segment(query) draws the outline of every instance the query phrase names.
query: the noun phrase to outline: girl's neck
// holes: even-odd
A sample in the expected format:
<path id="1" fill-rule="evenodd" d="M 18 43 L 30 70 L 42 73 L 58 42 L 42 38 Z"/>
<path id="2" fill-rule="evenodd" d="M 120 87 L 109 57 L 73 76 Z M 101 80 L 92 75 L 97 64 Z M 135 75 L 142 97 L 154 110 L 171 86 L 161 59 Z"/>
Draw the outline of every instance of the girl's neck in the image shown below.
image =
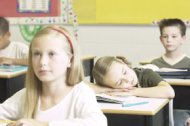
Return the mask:
<path id="1" fill-rule="evenodd" d="M 42 85 L 42 93 L 41 95 L 45 97 L 53 97 L 60 96 L 66 91 L 72 87 L 70 86 L 68 86 L 64 80 L 57 80 L 59 81 L 44 83 Z"/>

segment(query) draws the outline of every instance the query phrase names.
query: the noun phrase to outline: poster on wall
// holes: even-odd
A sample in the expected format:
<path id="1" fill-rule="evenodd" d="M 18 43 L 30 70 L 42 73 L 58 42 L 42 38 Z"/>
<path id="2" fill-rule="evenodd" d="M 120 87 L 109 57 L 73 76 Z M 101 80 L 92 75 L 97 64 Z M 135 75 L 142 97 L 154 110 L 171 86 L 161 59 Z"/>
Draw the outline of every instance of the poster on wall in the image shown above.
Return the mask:
<path id="1" fill-rule="evenodd" d="M 50 11 L 50 4 L 51 6 L 50 0 L 17 0 L 17 8 L 18 12 L 23 13 L 49 13 Z"/>

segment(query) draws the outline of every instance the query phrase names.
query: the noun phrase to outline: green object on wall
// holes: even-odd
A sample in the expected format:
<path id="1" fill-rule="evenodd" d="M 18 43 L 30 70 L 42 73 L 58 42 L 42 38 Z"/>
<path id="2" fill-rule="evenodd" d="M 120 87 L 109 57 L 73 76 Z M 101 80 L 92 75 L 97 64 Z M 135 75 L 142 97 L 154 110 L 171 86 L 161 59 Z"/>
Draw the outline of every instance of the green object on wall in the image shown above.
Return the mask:
<path id="1" fill-rule="evenodd" d="M 33 37 L 38 31 L 42 29 L 42 25 L 20 25 L 19 27 L 22 35 L 25 40 L 30 43 Z"/>

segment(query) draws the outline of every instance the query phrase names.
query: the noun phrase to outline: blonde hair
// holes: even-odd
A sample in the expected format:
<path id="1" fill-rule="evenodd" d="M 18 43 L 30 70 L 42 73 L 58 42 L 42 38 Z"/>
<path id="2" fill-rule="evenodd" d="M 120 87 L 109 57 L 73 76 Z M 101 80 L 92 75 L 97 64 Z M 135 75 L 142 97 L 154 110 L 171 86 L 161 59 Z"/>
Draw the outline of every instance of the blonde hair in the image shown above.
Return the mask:
<path id="1" fill-rule="evenodd" d="M 33 118 L 35 117 L 38 101 L 39 95 L 41 94 L 42 88 L 42 83 L 37 77 L 34 72 L 32 64 L 32 45 L 35 40 L 45 36 L 51 35 L 55 35 L 52 37 L 59 36 L 64 36 L 67 40 L 67 44 L 66 42 L 64 50 L 68 53 L 72 54 L 71 62 L 71 66 L 67 71 L 66 83 L 70 86 L 74 85 L 82 81 L 83 81 L 84 75 L 84 73 L 81 61 L 79 50 L 79 48 L 74 38 L 67 30 L 60 26 L 47 26 L 38 32 L 34 37 L 30 45 L 29 51 L 28 70 L 26 76 L 26 81 L 25 85 L 26 89 L 25 106 L 24 110 L 25 118 Z"/>
<path id="2" fill-rule="evenodd" d="M 119 56 L 113 57 L 115 56 L 105 56 L 100 58 L 96 61 L 96 62 L 93 68 L 93 69 L 92 73 L 95 80 L 97 84 L 103 86 L 108 85 L 106 84 L 105 84 L 104 80 L 105 76 L 108 72 L 113 62 L 117 62 L 126 64 L 127 65 L 131 68 L 131 64 L 125 57 Z"/>

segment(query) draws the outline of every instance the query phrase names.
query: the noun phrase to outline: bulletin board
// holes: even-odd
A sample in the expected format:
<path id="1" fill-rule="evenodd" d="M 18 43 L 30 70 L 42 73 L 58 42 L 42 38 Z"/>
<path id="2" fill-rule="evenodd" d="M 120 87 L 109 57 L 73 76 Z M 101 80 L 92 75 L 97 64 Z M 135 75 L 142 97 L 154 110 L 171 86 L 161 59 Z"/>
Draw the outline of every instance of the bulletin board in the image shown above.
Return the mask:
<path id="1" fill-rule="evenodd" d="M 190 9 L 189 4 L 190 6 L 190 0 L 76 0 L 73 5 L 75 11 L 78 16 L 78 22 L 81 24 L 151 24 L 153 21 L 162 19 L 163 18 L 180 18 L 184 20 L 190 20 Z"/>
<path id="2" fill-rule="evenodd" d="M 30 42 L 37 31 L 38 32 L 43 26 L 43 25 L 56 24 L 72 24 L 73 26 L 74 35 L 75 35 L 77 39 L 78 34 L 77 31 L 78 31 L 77 26 L 78 26 L 77 17 L 73 10 L 72 5 L 72 0 L 1 0 L 0 5 L 0 16 L 4 17 L 9 21 L 10 25 L 18 25 L 20 29 L 22 35 L 24 39 L 28 42 Z"/>
<path id="3" fill-rule="evenodd" d="M 47 13 L 43 13 L 37 12 L 38 13 L 33 12 L 32 14 L 32 12 L 28 12 L 22 13 L 18 11 L 18 1 L 20 0 L 1 0 L 0 5 L 0 16 L 7 17 L 38 17 L 53 16 L 59 16 L 60 14 L 60 7 L 59 0 L 50 0 L 50 4 L 49 8 L 50 7 L 48 12 Z"/>

